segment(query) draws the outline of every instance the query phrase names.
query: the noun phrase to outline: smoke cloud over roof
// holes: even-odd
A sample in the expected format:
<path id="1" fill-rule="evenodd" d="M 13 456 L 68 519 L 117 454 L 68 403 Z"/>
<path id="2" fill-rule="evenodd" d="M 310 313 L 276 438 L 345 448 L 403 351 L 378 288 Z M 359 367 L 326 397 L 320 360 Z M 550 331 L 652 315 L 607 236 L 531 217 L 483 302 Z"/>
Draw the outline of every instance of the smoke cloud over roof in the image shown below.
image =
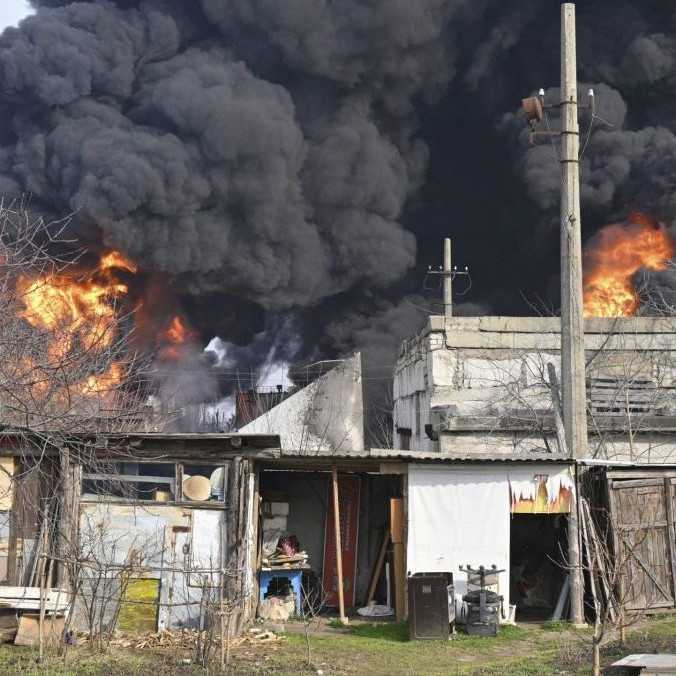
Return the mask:
<path id="1" fill-rule="evenodd" d="M 536 0 L 508 4 L 495 0 L 201 0 L 188 3 L 183 0 L 33 0 L 37 13 L 0 36 L 0 192 L 31 193 L 34 207 L 57 216 L 74 211 L 77 229 L 87 243 L 119 247 L 147 271 L 163 275 L 201 331 L 241 345 L 261 345 L 259 354 L 269 358 L 276 325 L 294 326 L 294 358 L 326 356 L 359 347 L 378 352 L 414 331 L 425 312 L 406 304 L 405 297 L 422 292 L 423 269 L 439 262 L 440 237 L 453 235 L 455 261 L 471 267 L 474 283 L 470 300 L 503 313 L 529 313 L 523 296 L 540 298 L 554 307 L 558 304 L 558 162 L 549 142 L 529 146 L 524 118 L 517 111 L 519 100 L 542 85 L 554 101 L 559 73 L 559 5 Z M 671 225 L 676 217 L 676 12 L 664 1 L 592 0 L 578 3 L 579 80 L 596 88 L 599 120 L 583 120 L 582 189 L 584 236 L 638 208 Z"/>

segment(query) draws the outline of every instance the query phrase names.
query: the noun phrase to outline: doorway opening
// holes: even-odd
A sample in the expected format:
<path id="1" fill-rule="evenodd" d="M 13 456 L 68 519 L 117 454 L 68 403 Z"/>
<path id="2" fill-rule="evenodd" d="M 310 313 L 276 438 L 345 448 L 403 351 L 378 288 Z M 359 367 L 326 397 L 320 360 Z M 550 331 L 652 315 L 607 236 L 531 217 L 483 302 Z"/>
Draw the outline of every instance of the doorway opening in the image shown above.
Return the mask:
<path id="1" fill-rule="evenodd" d="M 510 602 L 516 605 L 516 621 L 542 621 L 551 619 L 567 575 L 565 564 L 567 545 L 566 535 L 567 529 L 567 516 L 563 514 L 513 514 L 511 521 L 510 544 Z"/>

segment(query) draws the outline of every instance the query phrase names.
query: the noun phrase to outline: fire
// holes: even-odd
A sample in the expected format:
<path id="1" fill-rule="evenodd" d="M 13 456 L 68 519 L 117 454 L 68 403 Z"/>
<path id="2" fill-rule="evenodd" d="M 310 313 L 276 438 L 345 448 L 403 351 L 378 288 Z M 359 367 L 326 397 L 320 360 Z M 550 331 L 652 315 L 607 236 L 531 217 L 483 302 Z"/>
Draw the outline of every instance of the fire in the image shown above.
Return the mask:
<path id="1" fill-rule="evenodd" d="M 128 293 L 128 286 L 118 281 L 112 272 L 115 268 L 135 272 L 136 266 L 114 250 L 101 257 L 99 264 L 93 271 L 79 277 L 64 274 L 43 275 L 33 279 L 22 277 L 18 280 L 17 290 L 25 308 L 21 313 L 22 317 L 37 329 L 59 333 L 50 349 L 50 356 L 55 360 L 71 351 L 79 340 L 84 349 L 104 349 L 112 344 L 116 317 L 115 300 Z"/>
<path id="2" fill-rule="evenodd" d="M 669 260 L 676 256 L 676 244 L 664 227 L 646 214 L 632 213 L 628 225 L 613 224 L 603 229 L 584 253 L 585 268 L 584 281 L 584 317 L 613 317 L 634 315 L 639 308 L 640 300 L 634 284 L 634 276 L 641 268 L 656 271 L 667 269 Z"/>
<path id="3" fill-rule="evenodd" d="M 106 270 L 114 268 L 125 270 L 135 274 L 138 270 L 138 266 L 128 259 L 118 251 L 113 250 L 108 253 L 103 255 L 100 260 L 100 269 Z"/>
<path id="4" fill-rule="evenodd" d="M 159 356 L 163 359 L 168 360 L 177 360 L 181 357 L 182 348 L 189 343 L 195 338 L 194 332 L 188 327 L 184 319 L 177 315 L 172 318 L 168 327 L 160 337 L 160 343 L 162 346 L 159 352 Z"/>
<path id="5" fill-rule="evenodd" d="M 113 363 L 105 373 L 101 375 L 90 375 L 82 382 L 77 385 L 76 390 L 81 394 L 85 396 L 90 396 L 104 394 L 110 391 L 124 379 L 124 371 L 121 364 Z"/>
<path id="6" fill-rule="evenodd" d="M 111 251 L 102 255 L 97 266 L 92 271 L 55 274 L 44 274 L 34 278 L 22 275 L 17 282 L 18 301 L 24 306 L 19 315 L 35 328 L 49 335 L 48 361 L 54 366 L 59 366 L 75 348 L 98 354 L 112 345 L 116 335 L 117 315 L 116 302 L 128 293 L 128 286 L 119 280 L 115 270 L 135 273 L 138 267 L 117 251 Z M 114 362 L 104 374 L 90 375 L 74 387 L 82 395 L 88 396 L 110 390 L 123 379 L 123 368 Z"/>
<path id="7" fill-rule="evenodd" d="M 172 320 L 164 335 L 167 341 L 175 345 L 183 345 L 190 337 L 191 333 L 187 328 L 183 320 L 179 316 L 175 316 Z"/>

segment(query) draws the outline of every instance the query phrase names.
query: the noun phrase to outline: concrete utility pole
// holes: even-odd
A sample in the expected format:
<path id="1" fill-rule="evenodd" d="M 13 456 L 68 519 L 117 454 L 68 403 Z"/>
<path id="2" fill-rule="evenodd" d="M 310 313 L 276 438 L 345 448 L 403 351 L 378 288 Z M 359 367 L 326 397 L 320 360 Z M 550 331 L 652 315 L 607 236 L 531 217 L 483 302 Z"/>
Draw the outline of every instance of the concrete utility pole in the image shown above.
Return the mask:
<path id="1" fill-rule="evenodd" d="M 443 290 L 444 316 L 449 319 L 453 314 L 452 307 L 452 276 L 451 239 L 446 237 L 444 240 L 444 250 L 443 271 L 444 275 L 443 280 Z"/>
<path id="2" fill-rule="evenodd" d="M 561 270 L 561 372 L 564 426 L 568 451 L 573 458 L 582 458 L 587 456 L 587 428 L 582 276 L 580 203 L 579 182 L 579 139 L 575 23 L 575 3 L 563 3 L 561 7 Z M 577 513 L 577 499 L 571 506 L 568 535 L 569 545 L 569 564 L 571 572 L 571 621 L 576 624 L 584 624 L 582 575 L 580 565 L 579 531 Z"/>
<path id="3" fill-rule="evenodd" d="M 573 457 L 586 457 L 587 437 L 585 366 L 582 279 L 580 200 L 579 187 L 579 140 L 575 32 L 575 5 L 571 3 L 561 4 L 561 117 L 562 121 L 561 140 L 561 316 L 563 414 L 568 446 Z"/>

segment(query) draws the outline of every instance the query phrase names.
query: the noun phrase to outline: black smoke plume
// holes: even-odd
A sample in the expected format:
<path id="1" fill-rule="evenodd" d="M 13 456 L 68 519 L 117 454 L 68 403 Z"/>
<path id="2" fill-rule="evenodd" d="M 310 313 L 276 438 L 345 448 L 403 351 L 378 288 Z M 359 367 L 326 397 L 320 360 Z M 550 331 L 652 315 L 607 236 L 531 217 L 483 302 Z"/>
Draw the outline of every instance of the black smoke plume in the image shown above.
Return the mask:
<path id="1" fill-rule="evenodd" d="M 35 207 L 55 216 L 75 211 L 79 234 L 94 246 L 119 246 L 149 273 L 161 275 L 204 340 L 217 335 L 254 364 L 273 357 L 297 360 L 326 357 L 357 348 L 380 354 L 378 364 L 392 364 L 396 344 L 418 327 L 430 298 L 412 308 L 405 299 L 420 292 L 426 266 L 439 263 L 440 237 L 453 235 L 456 262 L 471 267 L 474 284 L 469 300 L 500 313 L 529 313 L 533 297 L 558 305 L 558 164 L 551 145 L 528 146 L 523 117 L 515 112 L 522 97 L 542 86 L 555 98 L 559 74 L 559 2 L 532 0 L 508 3 L 497 0 L 111 0 L 33 0 L 37 13 L 0 36 L 0 192 L 31 194 Z M 676 217 L 676 12 L 664 0 L 590 0 L 578 3 L 579 80 L 595 86 L 601 120 L 583 120 L 583 223 L 585 236 L 638 208 L 671 225 Z M 293 327 L 294 339 L 283 344 L 277 326 Z"/>

